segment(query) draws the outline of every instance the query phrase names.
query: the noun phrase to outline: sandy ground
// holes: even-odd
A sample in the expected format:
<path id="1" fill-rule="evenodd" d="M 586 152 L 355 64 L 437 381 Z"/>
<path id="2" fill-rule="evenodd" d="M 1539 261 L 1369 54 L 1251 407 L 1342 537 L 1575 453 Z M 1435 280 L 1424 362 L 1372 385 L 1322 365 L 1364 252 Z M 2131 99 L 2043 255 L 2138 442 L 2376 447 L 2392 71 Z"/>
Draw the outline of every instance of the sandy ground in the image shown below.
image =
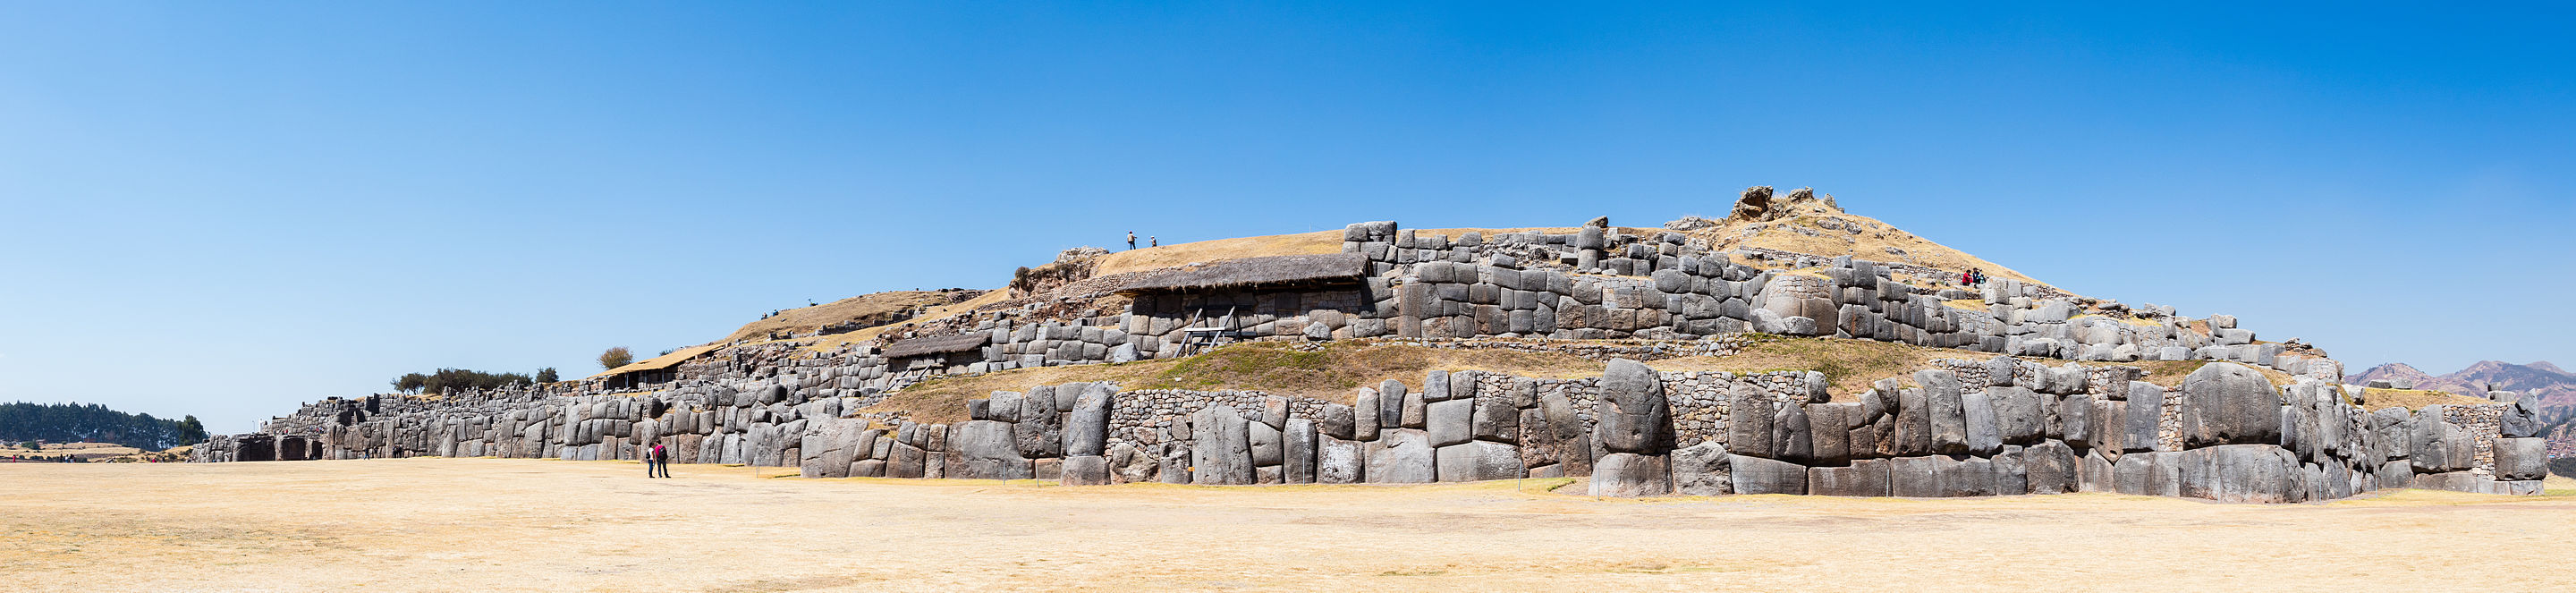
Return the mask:
<path id="1" fill-rule="evenodd" d="M 2104 495 L 1921 500 L 1764 496 L 1636 501 L 1517 491 L 1515 482 L 1409 487 L 1368 486 L 1199 488 L 1152 485 L 1076 488 L 1018 482 L 781 479 L 777 468 L 679 466 L 676 480 L 647 480 L 633 463 L 474 459 L 407 459 L 233 464 L 0 465 L 0 591 L 370 590 L 723 591 L 1038 589 L 1771 590 L 1802 588 L 1917 590 L 2549 590 L 2576 580 L 2576 490 L 2530 498 L 2408 491 L 2328 504 L 2257 506 Z"/>

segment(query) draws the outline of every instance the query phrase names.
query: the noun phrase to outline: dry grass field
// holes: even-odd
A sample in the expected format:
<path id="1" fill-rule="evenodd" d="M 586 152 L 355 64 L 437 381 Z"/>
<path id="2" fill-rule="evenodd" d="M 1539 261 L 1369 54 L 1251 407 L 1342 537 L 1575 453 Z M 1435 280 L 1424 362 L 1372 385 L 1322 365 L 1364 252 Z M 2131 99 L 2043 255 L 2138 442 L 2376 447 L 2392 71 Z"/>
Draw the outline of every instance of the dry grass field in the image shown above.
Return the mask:
<path id="1" fill-rule="evenodd" d="M 403 459 L 199 465 L 0 465 L 0 588 L 12 591 L 338 591 L 1277 590 L 1771 590 L 1819 588 L 1893 590 L 2550 590 L 2576 578 L 2565 547 L 2576 534 L 2576 490 L 2533 498 L 2404 491 L 2337 503 L 2259 506 L 2106 495 L 1933 500 L 1756 496 L 1694 499 L 1608 500 L 1535 491 L 1564 480 L 1447 485 L 1210 488 L 1146 485 L 1072 488 L 1023 482 L 774 479 L 777 468 L 680 466 L 673 480 L 647 480 L 632 463 L 475 459 Z"/>

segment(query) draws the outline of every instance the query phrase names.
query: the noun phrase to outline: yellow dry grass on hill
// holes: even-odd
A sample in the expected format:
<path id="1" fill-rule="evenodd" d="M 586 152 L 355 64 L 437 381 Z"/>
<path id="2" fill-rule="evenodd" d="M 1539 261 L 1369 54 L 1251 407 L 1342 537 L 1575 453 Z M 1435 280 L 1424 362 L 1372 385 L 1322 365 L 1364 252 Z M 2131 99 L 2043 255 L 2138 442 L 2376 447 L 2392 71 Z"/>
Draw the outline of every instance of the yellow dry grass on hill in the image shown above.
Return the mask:
<path id="1" fill-rule="evenodd" d="M 985 305 L 1001 302 L 1009 299 L 1008 291 L 997 289 L 988 291 L 976 298 L 961 302 L 931 307 L 913 320 L 837 334 L 807 339 L 805 350 L 816 352 L 827 352 L 836 350 L 844 344 L 874 341 L 885 332 L 903 330 L 916 324 L 943 319 L 970 312 Z"/>
<path id="2" fill-rule="evenodd" d="M 1295 234 L 1246 237 L 1185 243 L 1113 252 L 1099 259 L 1094 274 L 1102 276 L 1180 266 L 1196 262 L 1208 262 L 1251 257 L 1337 253 L 1341 251 L 1342 229 Z"/>
<path id="3" fill-rule="evenodd" d="M 2363 390 L 2364 407 L 2374 410 L 2389 407 L 2401 407 L 2417 409 L 2432 405 L 2480 405 L 2496 403 L 2487 399 L 2456 394 L 2442 391 L 2377 388 L 2367 388 Z"/>
<path id="4" fill-rule="evenodd" d="M 1873 218 L 1853 214 L 1808 212 L 1792 217 L 1762 222 L 1727 222 L 1715 227 L 1691 231 L 1686 234 L 1709 240 L 1715 249 L 1724 250 L 1746 247 L 1773 249 L 1829 257 L 1849 254 L 1859 259 L 1900 262 L 1935 268 L 1955 273 L 1972 267 L 1982 269 L 1989 278 L 2040 282 L 2015 270 L 1912 234 Z M 1817 223 L 1827 218 L 1862 223 L 1863 232 L 1856 235 L 1843 230 L 1825 228 Z M 1792 226 L 1814 231 L 1818 237 L 1787 229 Z M 1902 256 L 1885 250 L 1891 247 L 1904 251 Z M 1762 228 L 1747 235 L 1746 230 L 1757 225 Z"/>
<path id="5" fill-rule="evenodd" d="M 729 342 L 766 337 L 778 332 L 811 333 L 827 326 L 844 322 L 885 319 L 901 312 L 920 307 L 947 303 L 948 295 L 938 291 L 888 291 L 851 297 L 820 305 L 781 311 L 779 315 L 747 323 L 719 342 Z"/>

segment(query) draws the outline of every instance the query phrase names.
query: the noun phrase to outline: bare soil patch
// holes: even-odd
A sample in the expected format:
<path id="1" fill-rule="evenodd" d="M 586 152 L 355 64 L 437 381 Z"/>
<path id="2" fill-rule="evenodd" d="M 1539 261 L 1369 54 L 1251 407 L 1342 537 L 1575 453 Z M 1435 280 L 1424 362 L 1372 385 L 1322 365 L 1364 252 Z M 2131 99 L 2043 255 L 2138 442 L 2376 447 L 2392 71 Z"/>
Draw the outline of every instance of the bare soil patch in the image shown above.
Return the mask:
<path id="1" fill-rule="evenodd" d="M 1194 487 L 1147 485 L 1072 488 L 1026 482 L 774 478 L 782 469 L 680 465 L 673 480 L 647 480 L 632 463 L 479 459 L 475 458 L 218 464 L 0 465 L 0 578 L 12 591 L 477 591 L 1208 590 L 1787 590 L 1832 583 L 1898 590 L 2066 590 L 2176 588 L 2191 590 L 2544 590 L 2576 578 L 2560 547 L 2576 530 L 2576 491 L 2535 498 L 2406 491 L 2366 500 L 2287 506 L 2226 505 L 2144 497 L 2077 495 L 1935 500 L 1761 496 L 1613 501 L 1543 492 L 1552 480 L 1419 486 Z"/>

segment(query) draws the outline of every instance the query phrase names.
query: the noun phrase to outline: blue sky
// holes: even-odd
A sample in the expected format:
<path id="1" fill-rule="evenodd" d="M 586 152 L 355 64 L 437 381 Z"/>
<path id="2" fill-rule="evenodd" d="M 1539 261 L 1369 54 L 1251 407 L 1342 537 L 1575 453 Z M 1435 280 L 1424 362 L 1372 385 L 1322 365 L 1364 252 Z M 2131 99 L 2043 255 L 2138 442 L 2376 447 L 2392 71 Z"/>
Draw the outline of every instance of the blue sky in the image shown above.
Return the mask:
<path id="1" fill-rule="evenodd" d="M 1171 242 L 1328 229 L 1381 218 L 1421 227 L 1569 225 L 1598 215 L 1641 226 L 1692 214 L 1721 214 L 1746 185 L 1815 186 L 1849 208 L 2085 294 L 2240 316 L 2265 338 L 2306 337 L 2357 368 L 2397 360 L 2442 373 L 2479 359 L 2576 361 L 2559 303 L 2575 289 L 2576 20 L 2560 7 L 2387 5 L 2064 7 L 1901 3 L 1816 9 L 1710 5 L 997 3 L 7 3 L 0 14 L 0 401 L 88 401 L 242 431 L 303 401 L 382 390 L 392 375 L 443 367 L 588 374 L 599 349 L 622 344 L 647 353 L 711 340 L 769 310 L 893 288 L 989 287 L 1071 245 L 1108 245 L 1127 229 Z"/>

